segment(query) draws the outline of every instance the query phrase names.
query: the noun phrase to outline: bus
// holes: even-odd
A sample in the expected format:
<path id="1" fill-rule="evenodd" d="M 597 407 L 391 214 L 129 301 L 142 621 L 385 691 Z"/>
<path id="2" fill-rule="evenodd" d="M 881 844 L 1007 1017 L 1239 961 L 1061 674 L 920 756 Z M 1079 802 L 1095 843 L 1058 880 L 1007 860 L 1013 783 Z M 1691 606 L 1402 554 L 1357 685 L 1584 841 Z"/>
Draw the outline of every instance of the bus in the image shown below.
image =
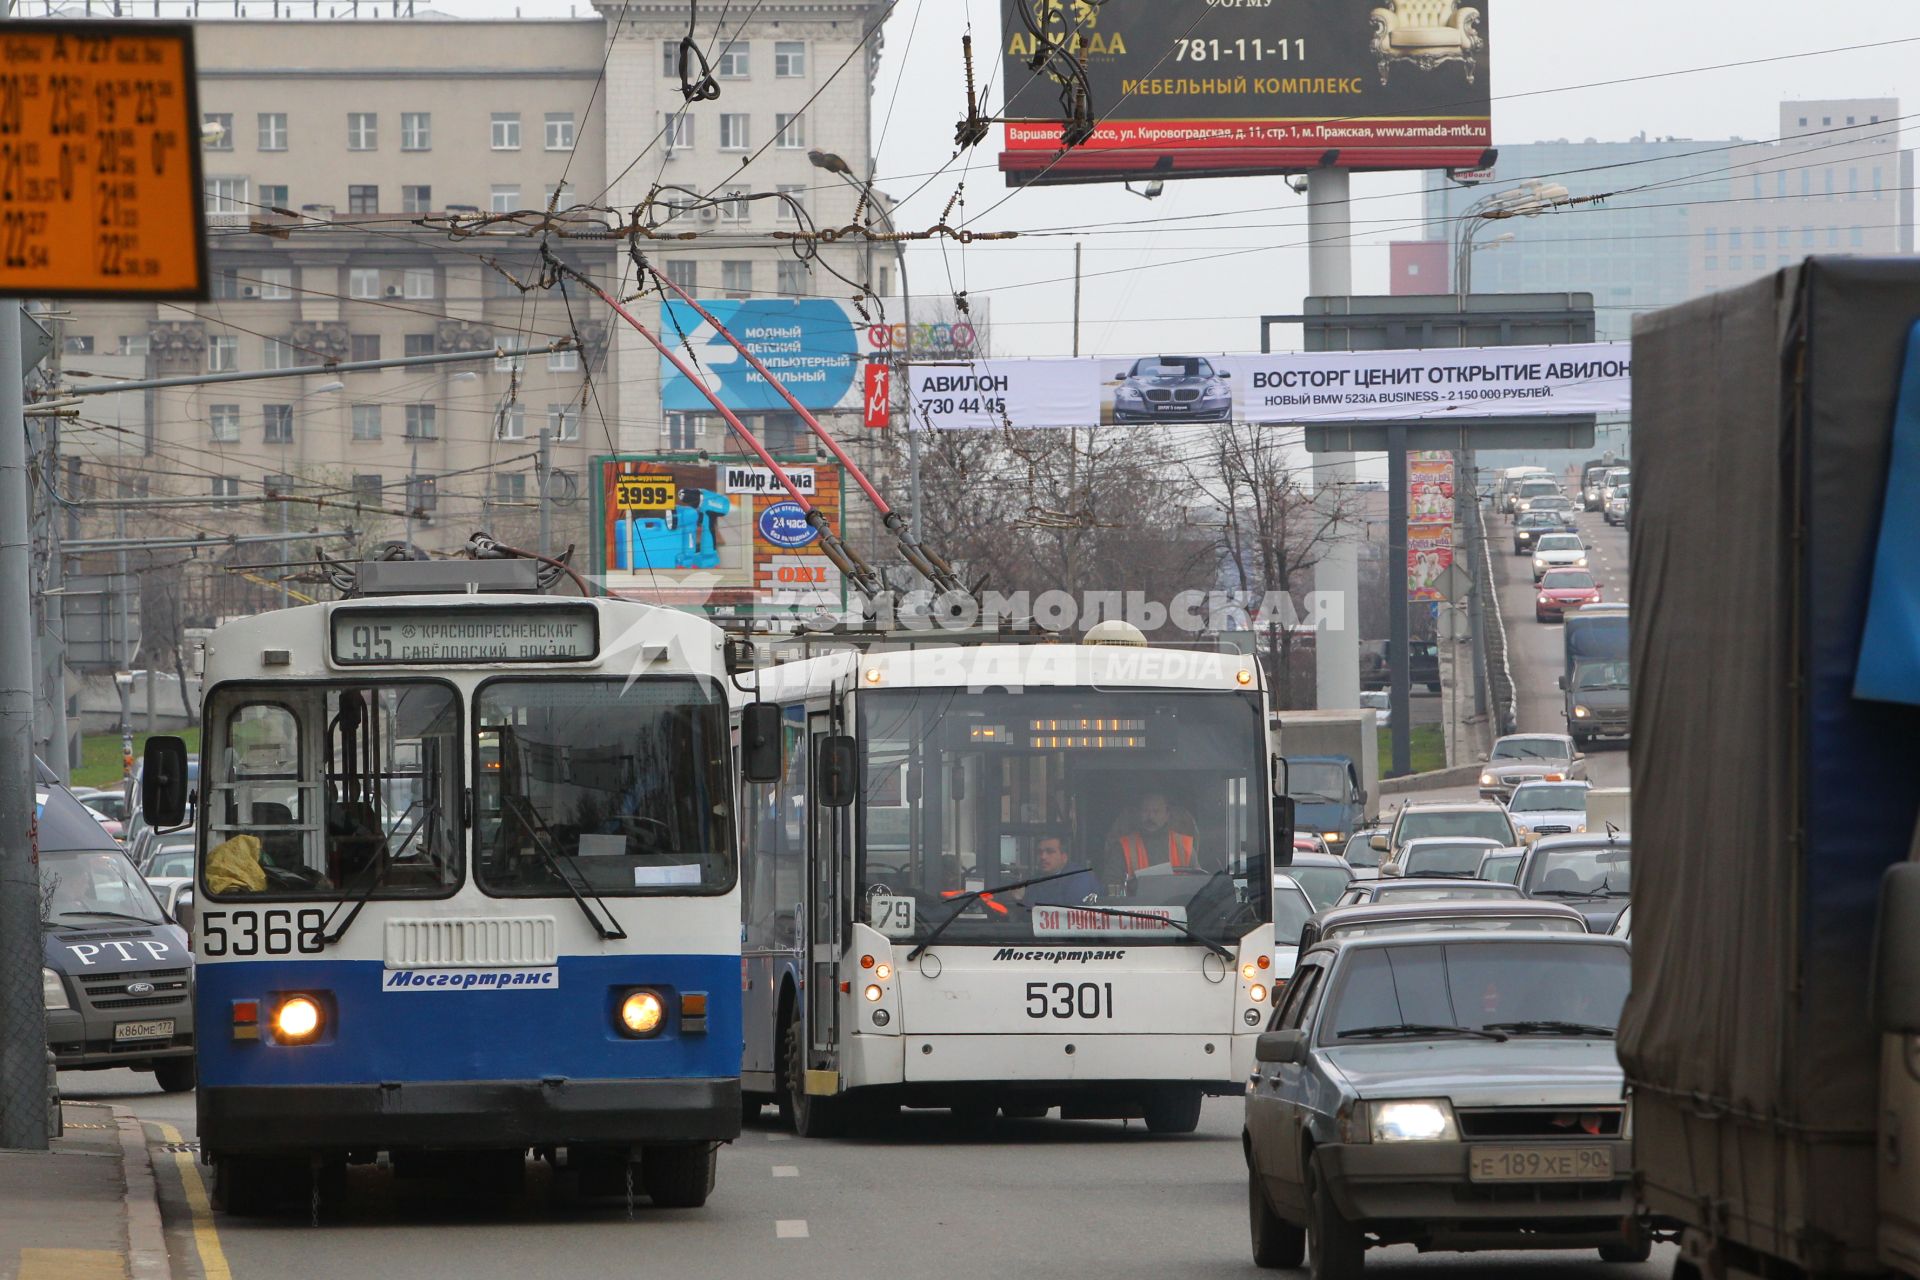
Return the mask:
<path id="1" fill-rule="evenodd" d="M 1240 654 L 1147 648 L 1132 644 L 873 645 L 808 656 L 759 671 L 755 694 L 779 728 L 778 781 L 744 786 L 741 801 L 745 1108 L 775 1103 L 801 1136 L 827 1135 L 914 1107 L 947 1108 L 969 1123 L 1008 1118 L 1142 1118 L 1155 1134 L 1194 1130 L 1205 1095 L 1241 1095 L 1277 979 L 1271 922 L 1276 834 L 1291 855 L 1290 809 L 1266 744 L 1267 695 L 1258 662 Z"/>
<path id="2" fill-rule="evenodd" d="M 347 1165 L 387 1158 L 397 1172 L 455 1172 L 496 1192 L 518 1185 L 532 1152 L 588 1195 L 645 1192 L 657 1206 L 699 1207 L 714 1186 L 716 1148 L 740 1131 L 739 903 L 724 638 L 704 619 L 631 601 L 542 596 L 532 561 L 366 564 L 359 596 L 230 621 L 207 642 L 192 935 L 197 977 L 198 1135 L 219 1207 L 242 1214 L 339 1189 Z M 177 824 L 188 805 L 185 744 L 162 737 L 148 745 L 143 782 L 148 815 Z"/>

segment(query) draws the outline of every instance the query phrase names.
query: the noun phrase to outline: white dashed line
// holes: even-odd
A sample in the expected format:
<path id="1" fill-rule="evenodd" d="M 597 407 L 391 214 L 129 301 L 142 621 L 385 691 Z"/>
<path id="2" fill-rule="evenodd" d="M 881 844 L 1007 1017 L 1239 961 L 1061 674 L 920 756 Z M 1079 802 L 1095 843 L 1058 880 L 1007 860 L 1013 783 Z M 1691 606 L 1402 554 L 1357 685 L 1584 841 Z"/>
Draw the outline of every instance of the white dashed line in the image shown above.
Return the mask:
<path id="1" fill-rule="evenodd" d="M 780 1239 L 807 1239 L 810 1235 L 807 1220 L 776 1220 L 776 1237 Z"/>
<path id="2" fill-rule="evenodd" d="M 797 1177 L 799 1173 L 797 1166 L 783 1165 L 772 1166 L 772 1177 Z"/>

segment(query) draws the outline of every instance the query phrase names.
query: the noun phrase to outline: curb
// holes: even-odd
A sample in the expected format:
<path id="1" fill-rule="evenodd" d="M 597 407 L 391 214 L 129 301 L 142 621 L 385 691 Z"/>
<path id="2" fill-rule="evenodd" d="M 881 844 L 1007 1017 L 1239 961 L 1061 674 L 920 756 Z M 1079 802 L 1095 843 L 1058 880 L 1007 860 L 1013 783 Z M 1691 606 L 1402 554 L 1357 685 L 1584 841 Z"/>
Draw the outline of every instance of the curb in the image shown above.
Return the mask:
<path id="1" fill-rule="evenodd" d="M 128 1248 L 128 1270 L 131 1280 L 170 1280 L 171 1269 L 158 1202 L 158 1189 L 143 1126 L 125 1107 L 114 1105 L 111 1109 L 119 1131 L 125 1188 L 124 1211 Z"/>
<path id="2" fill-rule="evenodd" d="M 1476 783 L 1483 767 L 1480 763 L 1460 766 L 1381 780 L 1379 790 L 1381 795 L 1399 795 Z"/>

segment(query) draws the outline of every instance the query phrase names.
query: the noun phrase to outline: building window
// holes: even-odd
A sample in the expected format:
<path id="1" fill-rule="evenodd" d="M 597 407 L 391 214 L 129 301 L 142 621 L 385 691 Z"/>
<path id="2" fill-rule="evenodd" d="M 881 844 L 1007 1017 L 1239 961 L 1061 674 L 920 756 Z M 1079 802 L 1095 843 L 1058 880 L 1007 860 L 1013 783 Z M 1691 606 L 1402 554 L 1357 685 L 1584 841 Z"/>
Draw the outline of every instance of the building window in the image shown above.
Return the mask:
<path id="1" fill-rule="evenodd" d="M 431 149 L 431 114 L 424 112 L 401 113 L 401 150 L 406 151 L 426 151 Z"/>
<path id="2" fill-rule="evenodd" d="M 753 288 L 752 278 L 753 264 L 751 260 L 725 260 L 721 263 L 722 271 L 722 290 L 724 295 L 731 298 L 743 298 L 749 296 Z"/>
<path id="3" fill-rule="evenodd" d="M 229 152 L 234 150 L 233 127 L 233 113 L 203 113 L 203 123 L 202 138 L 203 150 Z"/>
<path id="4" fill-rule="evenodd" d="M 1863 227 L 1859 226 L 1852 226 L 1849 231 L 1849 243 L 1851 247 L 1864 247 Z"/>
<path id="5" fill-rule="evenodd" d="M 374 299 L 380 296 L 380 271 L 376 268 L 348 268 L 348 294 L 351 299 Z"/>
<path id="6" fill-rule="evenodd" d="M 402 185 L 402 211 L 409 213 L 428 213 L 433 211 L 432 190 L 429 185 Z"/>
<path id="7" fill-rule="evenodd" d="M 662 62 L 662 77 L 676 80 L 679 75 L 679 42 L 662 40 L 661 44 Z"/>
<path id="8" fill-rule="evenodd" d="M 408 510 L 414 514 L 424 516 L 432 513 L 437 507 L 437 477 L 429 476 L 409 475 L 406 486 Z"/>
<path id="9" fill-rule="evenodd" d="M 1881 166 L 1875 166 L 1872 171 L 1872 189 L 1876 199 L 1880 198 L 1883 188 L 1883 172 Z"/>
<path id="10" fill-rule="evenodd" d="M 284 473 L 269 473 L 262 477 L 263 495 L 270 499 L 285 498 L 296 491 L 297 482 L 294 476 Z"/>
<path id="11" fill-rule="evenodd" d="M 516 185 L 492 185 L 490 197 L 490 211 L 494 213 L 510 213 L 519 210 L 521 202 L 521 189 Z"/>
<path id="12" fill-rule="evenodd" d="M 1784 170 L 1776 171 L 1776 196 L 1783 198 L 1787 196 L 1787 183 L 1788 175 Z"/>
<path id="13" fill-rule="evenodd" d="M 809 276 L 805 263 L 795 259 L 787 259 L 783 258 L 776 263 L 776 289 L 779 294 L 786 297 L 800 297 L 808 292 Z"/>
<path id="14" fill-rule="evenodd" d="M 405 435 L 408 440 L 431 440 L 436 438 L 437 405 L 429 404 L 411 404 L 406 406 L 405 415 Z"/>
<path id="15" fill-rule="evenodd" d="M 576 193 L 569 183 L 558 186 L 548 186 L 544 188 L 543 208 L 558 212 L 572 209 L 576 201 Z"/>
<path id="16" fill-rule="evenodd" d="M 350 334 L 350 362 L 378 361 L 381 357 L 381 334 Z"/>
<path id="17" fill-rule="evenodd" d="M 504 473 L 494 475 L 494 501 L 509 503 L 525 502 L 527 492 L 526 477 L 525 473 Z"/>
<path id="18" fill-rule="evenodd" d="M 526 361 L 523 355 L 497 356 L 493 362 L 493 370 L 501 372 L 518 372 L 525 369 Z M 494 334 L 494 346 L 500 350 L 510 350 L 523 345 L 517 334 Z"/>
<path id="19" fill-rule="evenodd" d="M 230 500 L 239 498 L 239 478 L 231 476 L 212 476 L 210 480 L 210 495 L 217 500 Z"/>
<path id="20" fill-rule="evenodd" d="M 284 184 L 263 184 L 257 187 L 258 204 L 266 209 L 290 210 L 290 199 L 288 186 Z"/>
<path id="21" fill-rule="evenodd" d="M 412 357 L 436 354 L 437 347 L 435 333 L 410 333 L 405 335 L 403 340 L 405 356 Z"/>
<path id="22" fill-rule="evenodd" d="M 1738 255 L 1733 255 L 1728 257 L 1728 269 L 1732 271 L 1741 271 L 1744 267 L 1744 260 L 1742 256 Z"/>
<path id="23" fill-rule="evenodd" d="M 496 425 L 496 437 L 502 440 L 520 440 L 525 438 L 525 406 L 517 400 L 503 407 L 497 416 Z"/>
<path id="24" fill-rule="evenodd" d="M 264 367 L 269 370 L 286 370 L 298 367 L 301 362 L 301 352 L 290 343 L 275 338 L 266 338 L 263 344 L 263 353 Z"/>
<path id="25" fill-rule="evenodd" d="M 750 205 L 747 188 L 738 187 L 725 189 L 722 193 L 719 205 L 720 221 L 737 223 L 747 221 L 750 215 Z"/>
<path id="26" fill-rule="evenodd" d="M 1707 255 L 1704 260 L 1704 269 L 1709 272 L 1713 272 L 1718 270 L 1718 257 L 1711 255 Z"/>
<path id="27" fill-rule="evenodd" d="M 579 351 L 575 347 L 551 352 L 547 355 L 546 367 L 549 372 L 573 372 L 579 369 Z"/>
<path id="28" fill-rule="evenodd" d="M 208 339 L 208 372 L 229 372 L 238 370 L 238 337 L 230 335 L 214 335 Z"/>
<path id="29" fill-rule="evenodd" d="M 571 404 L 548 404 L 547 427 L 553 440 L 558 441 L 576 441 L 579 436 L 579 409 Z"/>
<path id="30" fill-rule="evenodd" d="M 683 110 L 670 115 L 665 132 L 665 145 L 668 151 L 691 149 L 694 145 L 695 133 L 695 118 Z"/>
<path id="31" fill-rule="evenodd" d="M 263 406 L 264 424 L 264 441 L 268 444 L 287 444 L 293 441 L 293 411 L 291 405 L 281 404 L 268 404 Z"/>
<path id="32" fill-rule="evenodd" d="M 493 150 L 519 150 L 521 146 L 521 118 L 519 113 L 515 112 L 508 113 L 496 112 L 491 114 L 491 146 Z"/>
<path id="33" fill-rule="evenodd" d="M 435 298 L 435 271 L 430 268 L 408 268 L 402 271 L 402 297 L 411 300 L 429 300 Z"/>
<path id="34" fill-rule="evenodd" d="M 377 404 L 360 404 L 352 406 L 352 438 L 357 441 L 376 441 L 382 439 L 382 423 L 381 406 Z"/>
<path id="35" fill-rule="evenodd" d="M 804 119 L 797 113 L 777 113 L 775 117 L 778 149 L 796 150 L 805 148 Z"/>
<path id="36" fill-rule="evenodd" d="M 781 184 L 776 189 L 779 196 L 775 203 L 777 221 L 798 221 L 800 213 L 805 210 L 805 196 L 807 189 L 804 185 L 794 184 Z"/>
<path id="37" fill-rule="evenodd" d="M 1719 245 L 1719 228 L 1711 227 L 1704 232 L 1705 248 L 1710 251 L 1718 250 Z"/>
<path id="38" fill-rule="evenodd" d="M 675 285 L 690 294 L 698 293 L 698 260 L 676 258 L 668 258 L 664 264 L 664 271 L 668 279 Z"/>
<path id="39" fill-rule="evenodd" d="M 352 478 L 352 495 L 355 502 L 364 506 L 378 506 L 382 502 L 383 488 L 383 476 L 379 473 L 355 473 Z"/>
<path id="40" fill-rule="evenodd" d="M 348 204 L 348 213 L 360 215 L 373 214 L 379 212 L 379 202 L 378 187 L 374 185 L 357 185 L 349 185 Z"/>
<path id="41" fill-rule="evenodd" d="M 569 112 L 554 113 L 550 112 L 545 114 L 545 149 L 549 151 L 567 151 L 572 149 L 575 143 L 575 125 L 573 113 Z"/>
<path id="42" fill-rule="evenodd" d="M 148 355 L 150 347 L 150 339 L 148 334 L 138 334 L 134 335 L 119 335 L 117 342 L 118 355 L 144 357 Z"/>
<path id="43" fill-rule="evenodd" d="M 1808 117 L 1798 117 L 1798 127 L 1805 128 L 1808 124 Z"/>
<path id="44" fill-rule="evenodd" d="M 293 297 L 293 272 L 291 267 L 263 267 L 255 270 L 257 297 L 267 300 L 287 300 Z"/>
<path id="45" fill-rule="evenodd" d="M 1802 226 L 1800 236 L 1800 243 L 1803 248 L 1815 248 L 1815 232 L 1811 226 Z"/>
<path id="46" fill-rule="evenodd" d="M 378 120 L 377 113 L 348 113 L 348 150 L 359 151 L 369 151 L 377 149 Z"/>
<path id="47" fill-rule="evenodd" d="M 1744 249 L 1744 232 L 1742 228 L 1729 228 L 1728 235 L 1728 249 Z"/>
<path id="48" fill-rule="evenodd" d="M 708 420 L 705 416 L 688 413 L 673 412 L 666 414 L 668 447 L 677 450 L 693 450 L 701 447 L 700 438 L 707 434 Z"/>
<path id="49" fill-rule="evenodd" d="M 1849 198 L 1856 198 L 1860 189 L 1858 168 L 1850 166 L 1847 171 L 1847 189 Z"/>
<path id="50" fill-rule="evenodd" d="M 801 41 L 777 41 L 774 46 L 774 73 L 777 78 L 800 78 L 806 75 L 806 44 Z"/>
<path id="51" fill-rule="evenodd" d="M 258 113 L 258 148 L 262 151 L 286 151 L 288 146 L 288 116 L 284 113 Z"/>
<path id="52" fill-rule="evenodd" d="M 719 148 L 724 151 L 743 151 L 748 149 L 749 142 L 748 115 L 744 113 L 724 113 L 719 116 L 720 126 Z"/>
<path id="53" fill-rule="evenodd" d="M 238 443 L 241 437 L 241 410 L 239 404 L 214 404 L 209 407 L 210 439 L 215 443 Z"/>
<path id="54" fill-rule="evenodd" d="M 204 180 L 205 212 L 210 215 L 219 214 L 241 214 L 248 211 L 248 179 L 241 177 L 211 177 Z"/>
<path id="55" fill-rule="evenodd" d="M 1789 228 L 1783 226 L 1776 229 L 1776 247 L 1783 249 L 1789 247 L 1790 237 L 1790 232 Z"/>
<path id="56" fill-rule="evenodd" d="M 1826 242 L 1828 247 L 1835 248 L 1839 247 L 1839 228 L 1836 226 L 1828 226 L 1827 231 Z"/>
<path id="57" fill-rule="evenodd" d="M 714 68 L 716 77 L 720 79 L 744 79 L 749 77 L 750 70 L 748 42 L 737 41 L 722 50 L 715 61 Z"/>

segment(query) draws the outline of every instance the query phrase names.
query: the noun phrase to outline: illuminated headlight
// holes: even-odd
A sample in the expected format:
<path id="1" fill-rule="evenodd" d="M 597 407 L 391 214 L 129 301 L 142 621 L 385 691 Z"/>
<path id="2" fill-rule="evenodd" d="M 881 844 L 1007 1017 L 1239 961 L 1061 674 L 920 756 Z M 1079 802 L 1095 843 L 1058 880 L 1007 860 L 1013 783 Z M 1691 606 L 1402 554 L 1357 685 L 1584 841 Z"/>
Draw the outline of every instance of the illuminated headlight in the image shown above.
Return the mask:
<path id="1" fill-rule="evenodd" d="M 1542 605 L 1552 603 L 1551 596 L 1544 594 L 1537 596 L 1537 603 Z"/>
<path id="2" fill-rule="evenodd" d="M 863 995 L 866 1000 L 870 1002 L 878 1002 L 882 997 L 882 989 L 876 984 L 869 984 L 864 989 Z"/>
<path id="3" fill-rule="evenodd" d="M 1256 1004 L 1265 1002 L 1268 995 L 1267 989 L 1264 985 L 1256 983 L 1249 988 L 1249 997 Z"/>
<path id="4" fill-rule="evenodd" d="M 1344 838 L 1339 832 L 1330 832 L 1323 833 L 1323 839 L 1330 843 L 1338 842 Z"/>
<path id="5" fill-rule="evenodd" d="M 1573 713 L 1576 718 L 1588 718 L 1591 714 L 1590 709 L 1582 705 L 1576 705 L 1573 709 Z"/>
<path id="6" fill-rule="evenodd" d="M 1370 1108 L 1372 1142 L 1423 1141 L 1458 1141 L 1458 1131 L 1450 1104 L 1445 1100 L 1415 1100 L 1405 1101 L 1373 1102 Z"/>
<path id="7" fill-rule="evenodd" d="M 1479 784 L 1483 786 L 1490 786 L 1495 784 L 1496 780 L 1492 774 L 1488 773 L 1483 773 L 1480 777 Z"/>
<path id="8" fill-rule="evenodd" d="M 664 1021 L 665 1009 L 662 1000 L 654 991 L 639 990 L 631 992 L 624 997 L 618 1011 L 620 1026 L 625 1033 L 634 1037 L 646 1037 L 657 1033 Z"/>
<path id="9" fill-rule="evenodd" d="M 1581 556 L 1574 561 L 1574 565 L 1577 567 L 1584 567 L 1589 563 L 1585 556 Z"/>
<path id="10" fill-rule="evenodd" d="M 271 1024 L 276 1042 L 284 1044 L 300 1044 L 316 1039 L 324 1022 L 320 1003 L 307 995 L 293 995 L 282 1000 L 274 1011 Z"/>
<path id="11" fill-rule="evenodd" d="M 1587 827 L 1585 823 L 1575 824 L 1574 831 L 1577 833 L 1584 833 L 1587 831 Z"/>
<path id="12" fill-rule="evenodd" d="M 1529 531 L 1521 531 L 1516 535 L 1520 541 L 1531 541 L 1533 534 Z"/>
<path id="13" fill-rule="evenodd" d="M 49 1011 L 60 1010 L 69 1010 L 72 1006 L 60 977 L 53 969 L 43 967 L 43 993 L 45 1009 Z"/>

